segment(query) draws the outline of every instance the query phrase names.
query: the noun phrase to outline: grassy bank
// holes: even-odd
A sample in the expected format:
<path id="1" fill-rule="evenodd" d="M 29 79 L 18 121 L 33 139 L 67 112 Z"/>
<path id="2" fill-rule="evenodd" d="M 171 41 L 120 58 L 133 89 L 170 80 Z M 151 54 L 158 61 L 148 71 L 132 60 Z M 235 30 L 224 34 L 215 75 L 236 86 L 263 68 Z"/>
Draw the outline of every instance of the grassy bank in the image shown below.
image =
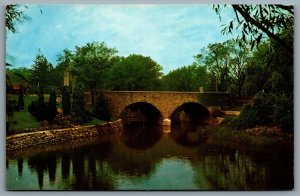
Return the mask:
<path id="1" fill-rule="evenodd" d="M 223 124 L 215 126 L 212 126 L 207 129 L 207 134 L 209 138 L 224 141 L 230 141 L 249 144 L 252 145 L 256 145 L 260 146 L 278 143 L 292 142 L 293 138 L 291 134 L 288 134 L 283 132 L 279 130 L 275 127 L 258 127 L 250 129 L 242 130 L 237 130 L 231 127 L 233 125 L 229 126 L 225 124 L 227 123 L 223 123 Z"/>
<path id="2" fill-rule="evenodd" d="M 36 101 L 39 97 L 36 95 L 29 95 L 24 97 L 24 110 L 20 111 L 17 111 L 13 113 L 13 121 L 11 125 L 10 126 L 9 134 L 19 133 L 32 131 L 36 129 L 40 129 L 40 127 L 41 123 L 34 118 L 28 111 L 28 106 L 32 101 Z M 99 120 L 99 119 L 94 118 L 89 122 L 82 125 L 97 125 L 104 124 L 106 121 Z M 9 99 L 14 100 L 18 100 L 18 96 L 17 95 L 13 95 L 9 97 Z M 45 99 L 45 103 L 49 101 L 49 95 L 44 95 Z M 57 108 L 62 108 L 61 103 L 57 103 Z"/>

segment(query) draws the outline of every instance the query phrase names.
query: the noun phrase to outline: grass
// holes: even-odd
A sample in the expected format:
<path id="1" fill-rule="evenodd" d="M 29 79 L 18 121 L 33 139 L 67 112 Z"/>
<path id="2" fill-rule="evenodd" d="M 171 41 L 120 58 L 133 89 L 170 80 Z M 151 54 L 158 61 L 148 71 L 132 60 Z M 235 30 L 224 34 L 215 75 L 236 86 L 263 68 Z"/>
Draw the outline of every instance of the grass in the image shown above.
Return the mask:
<path id="1" fill-rule="evenodd" d="M 21 111 L 19 112 L 14 112 L 13 116 L 13 120 L 14 122 L 11 126 L 11 130 L 16 131 L 20 131 L 31 128 L 39 128 L 40 126 L 40 122 L 39 122 L 27 111 Z"/>
<path id="2" fill-rule="evenodd" d="M 13 122 L 10 126 L 10 132 L 19 133 L 20 133 L 27 129 L 35 129 L 40 127 L 40 122 L 35 119 L 28 111 L 28 106 L 32 101 L 36 101 L 39 97 L 36 95 L 29 95 L 24 97 L 24 110 L 22 111 L 17 111 L 13 113 Z M 99 120 L 99 119 L 94 118 L 89 122 L 82 125 L 97 125 L 104 124 L 106 121 Z M 16 95 L 11 95 L 8 99 L 14 100 L 18 100 L 18 96 Z M 45 99 L 45 102 L 49 101 L 49 95 L 45 94 L 47 95 L 44 95 Z M 62 107 L 61 103 L 57 103 L 57 108 L 61 108 Z"/>
<path id="3" fill-rule="evenodd" d="M 270 144 L 274 144 L 278 143 L 279 144 L 283 142 L 288 141 L 288 138 L 283 137 L 279 137 L 257 136 L 249 135 L 248 133 L 241 131 L 232 129 L 232 128 L 225 126 L 214 126 L 216 127 L 212 127 L 208 130 L 208 134 L 209 138 L 224 141 L 230 141 L 244 143 L 259 146 L 265 146 Z"/>

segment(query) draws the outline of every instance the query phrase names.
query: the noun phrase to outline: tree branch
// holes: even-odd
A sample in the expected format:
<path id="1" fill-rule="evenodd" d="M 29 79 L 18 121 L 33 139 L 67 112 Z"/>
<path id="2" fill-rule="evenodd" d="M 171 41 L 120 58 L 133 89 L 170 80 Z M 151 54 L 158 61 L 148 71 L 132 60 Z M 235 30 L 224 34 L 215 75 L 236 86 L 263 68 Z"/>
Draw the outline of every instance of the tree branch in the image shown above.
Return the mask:
<path id="1" fill-rule="evenodd" d="M 264 32 L 265 33 L 271 38 L 278 42 L 278 43 L 284 47 L 290 52 L 292 53 L 293 51 L 293 49 L 286 44 L 280 37 L 276 35 L 271 32 L 261 24 L 250 16 L 250 14 L 242 9 L 239 5 L 232 5 L 233 9 L 238 11 L 245 20 L 247 22 L 248 22 Z"/>

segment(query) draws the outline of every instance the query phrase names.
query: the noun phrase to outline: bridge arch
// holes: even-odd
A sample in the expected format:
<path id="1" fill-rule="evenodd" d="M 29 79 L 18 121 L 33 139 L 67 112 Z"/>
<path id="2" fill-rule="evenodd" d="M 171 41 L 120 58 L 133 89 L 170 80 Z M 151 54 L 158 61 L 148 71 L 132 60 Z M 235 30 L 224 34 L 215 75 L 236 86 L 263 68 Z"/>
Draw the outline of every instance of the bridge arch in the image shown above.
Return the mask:
<path id="1" fill-rule="evenodd" d="M 185 102 L 175 107 L 170 113 L 170 118 L 171 122 L 175 123 L 181 121 L 191 121 L 201 123 L 205 123 L 210 117 L 210 112 L 207 107 L 197 102 Z"/>
<path id="2" fill-rule="evenodd" d="M 122 108 L 118 115 L 123 121 L 123 123 L 140 122 L 160 123 L 162 122 L 163 116 L 162 112 L 153 104 L 146 102 L 139 101 L 137 102 L 131 103 Z"/>

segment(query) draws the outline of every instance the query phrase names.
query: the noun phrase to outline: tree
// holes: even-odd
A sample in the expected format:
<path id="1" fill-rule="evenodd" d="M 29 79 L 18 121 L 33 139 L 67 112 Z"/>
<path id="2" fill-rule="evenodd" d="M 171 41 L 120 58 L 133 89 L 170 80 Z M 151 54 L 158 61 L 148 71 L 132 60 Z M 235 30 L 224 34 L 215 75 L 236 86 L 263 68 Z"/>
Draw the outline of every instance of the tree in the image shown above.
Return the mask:
<path id="1" fill-rule="evenodd" d="M 70 91 L 69 87 L 65 86 L 64 85 L 62 92 L 62 104 L 63 114 L 65 115 L 69 115 L 70 113 L 71 108 L 70 95 Z"/>
<path id="2" fill-rule="evenodd" d="M 216 92 L 223 91 L 227 91 L 230 81 L 229 68 L 230 56 L 232 49 L 230 42 L 226 41 L 228 42 L 210 44 L 205 48 L 202 49 L 201 54 L 196 55 L 195 57 L 198 62 L 205 65 L 207 68 L 208 72 L 210 76 L 210 83 L 214 83 L 215 89 Z"/>
<path id="3" fill-rule="evenodd" d="M 59 77 L 59 81 L 61 81 L 61 85 L 64 86 L 66 85 L 67 86 L 71 85 L 72 86 L 72 82 L 71 80 L 70 73 L 73 68 L 74 57 L 74 53 L 70 50 L 68 49 L 64 49 L 62 53 L 58 55 L 58 64 L 55 68 L 55 71 L 58 77 Z M 71 81 L 71 84 L 70 83 Z"/>
<path id="4" fill-rule="evenodd" d="M 239 5 L 235 4 L 231 6 L 235 13 L 236 19 L 231 21 L 222 31 L 222 33 L 231 33 L 234 28 L 241 29 L 242 39 L 243 41 L 247 42 L 247 36 L 252 49 L 255 45 L 259 45 L 265 36 L 275 41 L 284 48 L 290 53 L 293 53 L 293 48 L 283 39 L 276 33 L 281 30 L 286 29 L 290 26 L 293 26 L 294 20 L 294 9 L 292 5 L 271 4 L 261 5 L 254 5 L 256 4 L 246 5 L 241 4 Z M 221 17 L 221 5 L 214 5 L 213 7 L 218 15 Z M 288 35 L 293 38 L 293 31 Z M 228 5 L 224 5 L 225 8 Z"/>
<path id="5" fill-rule="evenodd" d="M 21 10 L 25 8 L 27 9 L 27 6 L 21 5 L 7 5 L 6 8 L 5 19 L 6 17 L 6 27 L 9 31 L 13 33 L 17 33 L 16 23 L 17 25 L 17 23 L 21 23 L 21 24 L 25 21 L 27 21 L 31 19 L 31 18 L 23 13 L 25 12 Z"/>
<path id="6" fill-rule="evenodd" d="M 195 63 L 194 64 L 187 66 L 182 67 L 169 72 L 167 75 L 162 78 L 162 85 L 164 86 L 164 90 L 179 91 L 198 91 L 200 87 L 204 87 L 205 90 L 207 86 L 207 77 L 208 77 L 207 73 L 206 68 Z"/>
<path id="7" fill-rule="evenodd" d="M 125 58 L 120 58 L 112 67 L 109 72 L 109 88 L 115 90 L 155 90 L 159 88 L 160 84 L 159 80 L 162 76 L 162 67 L 149 57 L 147 57 L 140 55 L 132 54 Z"/>
<path id="8" fill-rule="evenodd" d="M 51 63 L 49 63 L 45 57 L 41 54 L 38 54 L 36 57 L 32 66 L 30 77 L 30 79 L 31 83 L 36 85 L 38 88 L 42 88 L 43 89 L 48 86 L 50 85 L 51 78 L 51 72 L 53 71 L 53 67 Z"/>
<path id="9" fill-rule="evenodd" d="M 253 52 L 251 57 L 248 59 L 248 63 L 246 69 L 246 76 L 244 84 L 244 88 L 245 90 L 246 96 L 253 96 L 260 91 L 264 89 L 265 84 L 268 79 L 269 75 L 268 68 L 271 62 L 270 51 L 269 43 L 265 42 L 266 43 L 261 43 Z"/>
<path id="10" fill-rule="evenodd" d="M 231 56 L 232 56 L 229 64 L 230 70 L 231 81 L 236 85 L 238 93 L 238 97 L 241 97 L 242 92 L 242 88 L 244 84 L 246 76 L 246 68 L 249 60 L 249 56 L 250 52 L 246 45 L 236 40 L 230 40 L 232 48 L 232 52 Z"/>
<path id="11" fill-rule="evenodd" d="M 56 98 L 56 94 L 54 90 L 51 90 L 49 99 L 48 108 L 48 119 L 52 120 L 57 114 Z"/>
<path id="12" fill-rule="evenodd" d="M 95 117 L 99 119 L 109 121 L 111 117 L 110 108 L 109 110 L 108 104 L 108 100 L 102 95 L 104 94 L 100 94 L 99 96 L 98 94 L 96 105 L 94 110 L 93 111 L 94 118 Z"/>
<path id="13" fill-rule="evenodd" d="M 80 88 L 76 88 L 73 94 L 73 102 L 71 111 L 71 115 L 74 122 L 79 123 L 83 123 L 87 122 L 91 120 L 91 116 L 89 112 L 86 110 L 85 109 L 84 94 L 82 89 Z"/>
<path id="14" fill-rule="evenodd" d="M 98 43 L 100 42 L 92 42 L 85 45 L 81 47 L 76 46 L 76 49 L 74 59 L 74 63 L 72 71 L 76 78 L 77 83 L 81 82 L 90 89 L 92 98 L 92 105 L 94 105 L 94 92 L 97 87 L 102 88 L 106 85 L 104 84 L 105 80 L 105 77 L 110 66 L 112 66 L 114 58 L 113 58 L 117 51 L 115 48 L 109 48 L 104 42 Z"/>

